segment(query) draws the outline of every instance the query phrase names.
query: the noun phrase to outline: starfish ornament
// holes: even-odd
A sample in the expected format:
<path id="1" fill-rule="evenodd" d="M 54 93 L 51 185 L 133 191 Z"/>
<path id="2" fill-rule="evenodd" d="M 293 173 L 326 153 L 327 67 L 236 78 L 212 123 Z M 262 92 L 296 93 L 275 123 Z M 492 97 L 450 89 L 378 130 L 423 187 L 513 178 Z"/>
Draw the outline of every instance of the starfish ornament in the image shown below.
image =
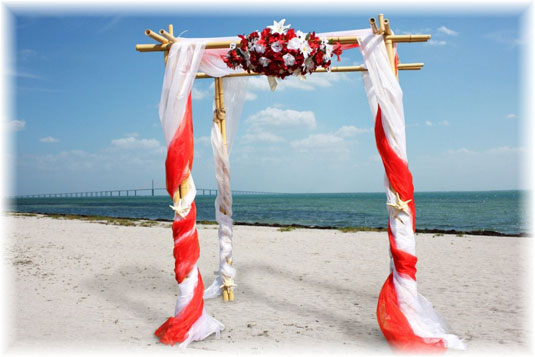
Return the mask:
<path id="1" fill-rule="evenodd" d="M 183 218 L 189 213 L 191 207 L 189 206 L 182 206 L 182 200 L 179 200 L 178 202 L 178 206 L 176 206 L 170 205 L 169 207 L 177 214 Z"/>
<path id="2" fill-rule="evenodd" d="M 290 25 L 284 25 L 286 20 L 284 19 L 282 19 L 282 20 L 278 22 L 274 21 L 274 23 L 272 26 L 268 26 L 266 27 L 270 28 L 272 33 L 277 33 L 281 34 L 281 33 L 285 34 L 288 28 L 289 29 L 291 27 L 291 23 Z"/>
<path id="3" fill-rule="evenodd" d="M 393 207 L 396 211 L 394 215 L 396 219 L 397 219 L 401 222 L 404 223 L 397 215 L 401 212 L 407 213 L 405 214 L 409 215 L 409 208 L 408 203 L 412 201 L 412 199 L 405 201 L 402 200 L 397 192 L 395 192 L 396 196 L 396 202 L 392 203 L 391 202 L 387 202 L 387 206 L 389 206 Z"/>

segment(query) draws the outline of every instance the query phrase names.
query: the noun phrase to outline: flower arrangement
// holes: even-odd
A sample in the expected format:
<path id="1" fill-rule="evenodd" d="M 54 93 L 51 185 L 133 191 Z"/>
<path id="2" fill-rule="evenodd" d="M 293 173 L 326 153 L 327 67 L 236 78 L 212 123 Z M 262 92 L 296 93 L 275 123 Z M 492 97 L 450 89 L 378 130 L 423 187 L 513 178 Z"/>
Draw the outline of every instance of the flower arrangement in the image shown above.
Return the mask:
<path id="1" fill-rule="evenodd" d="M 230 49 L 223 59 L 230 68 L 240 67 L 249 72 L 261 73 L 269 76 L 283 79 L 287 76 L 292 75 L 303 76 L 307 73 L 311 73 L 319 67 L 330 69 L 332 55 L 336 54 L 340 62 L 341 46 L 338 42 L 334 45 L 324 37 L 320 38 L 313 33 L 304 33 L 290 28 L 291 25 L 285 25 L 285 18 L 278 22 L 274 21 L 273 26 L 267 26 L 262 32 L 256 31 L 246 36 L 238 35 L 241 40 L 239 47 L 234 43 L 230 44 Z"/>

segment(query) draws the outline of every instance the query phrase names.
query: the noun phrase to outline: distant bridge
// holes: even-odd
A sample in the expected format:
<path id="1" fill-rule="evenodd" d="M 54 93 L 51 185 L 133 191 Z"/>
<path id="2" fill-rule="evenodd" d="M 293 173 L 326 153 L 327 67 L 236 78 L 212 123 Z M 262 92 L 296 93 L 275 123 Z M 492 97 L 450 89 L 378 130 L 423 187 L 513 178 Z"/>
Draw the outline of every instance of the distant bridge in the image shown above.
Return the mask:
<path id="1" fill-rule="evenodd" d="M 134 197 L 139 196 L 155 196 L 156 192 L 163 195 L 167 195 L 166 188 L 153 188 L 139 189 L 133 189 L 93 191 L 81 192 L 59 193 L 33 194 L 15 196 L 15 198 L 45 198 L 92 197 L 126 197 L 130 196 Z M 277 194 L 272 192 L 244 191 L 242 190 L 232 190 L 232 195 L 258 195 Z M 196 188 L 198 195 L 208 196 L 217 195 L 218 189 L 200 188 Z"/>

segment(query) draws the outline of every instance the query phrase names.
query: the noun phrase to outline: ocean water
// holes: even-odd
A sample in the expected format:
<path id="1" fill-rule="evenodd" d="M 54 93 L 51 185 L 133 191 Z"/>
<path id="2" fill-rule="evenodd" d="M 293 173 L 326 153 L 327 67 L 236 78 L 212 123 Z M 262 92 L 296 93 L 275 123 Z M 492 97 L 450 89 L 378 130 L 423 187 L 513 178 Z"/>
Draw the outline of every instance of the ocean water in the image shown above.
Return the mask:
<path id="1" fill-rule="evenodd" d="M 271 195 L 236 195 L 233 199 L 233 220 L 238 222 L 329 227 L 386 227 L 387 222 L 386 199 L 384 193 L 339 193 L 335 194 L 293 194 Z M 429 229 L 465 231 L 485 230 L 508 234 L 528 233 L 529 229 L 526 201 L 529 193 L 525 191 L 479 191 L 477 192 L 415 192 L 416 214 L 416 229 Z M 174 212 L 168 207 L 172 202 L 168 196 L 156 196 L 116 197 L 36 198 L 21 198 L 12 200 L 9 210 L 20 212 L 73 214 L 172 220 Z M 197 220 L 215 220 L 214 207 L 215 196 L 204 196 L 200 195 L 196 197 L 197 213 Z"/>

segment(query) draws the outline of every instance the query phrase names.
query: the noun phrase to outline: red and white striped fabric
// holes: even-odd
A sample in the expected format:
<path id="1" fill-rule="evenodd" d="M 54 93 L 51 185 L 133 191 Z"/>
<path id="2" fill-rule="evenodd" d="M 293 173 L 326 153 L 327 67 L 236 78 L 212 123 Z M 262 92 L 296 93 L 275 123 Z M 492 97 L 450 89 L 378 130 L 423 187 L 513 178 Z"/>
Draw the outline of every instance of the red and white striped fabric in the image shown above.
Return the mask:
<path id="1" fill-rule="evenodd" d="M 169 195 L 173 198 L 174 204 L 171 208 L 176 212 L 172 227 L 174 243 L 173 255 L 175 259 L 175 276 L 178 283 L 179 291 L 175 312 L 175 316 L 171 317 L 154 332 L 161 342 L 172 345 L 178 342 L 182 348 L 196 340 L 201 340 L 213 333 L 218 337 L 224 326 L 205 312 L 203 295 L 204 287 L 201 275 L 196 263 L 200 253 L 196 226 L 195 187 L 191 174 L 194 150 L 191 99 L 191 89 L 204 47 L 203 43 L 173 44 L 168 57 L 160 107 L 160 117 L 168 148 L 166 162 L 166 184 Z M 186 180 L 189 184 L 189 190 L 185 197 L 178 197 L 179 185 Z"/>
<path id="2" fill-rule="evenodd" d="M 405 127 L 401 89 L 394 73 L 392 73 L 382 36 L 371 33 L 361 39 L 361 49 L 368 72 L 362 74 L 371 110 L 375 118 L 375 134 L 377 147 L 385 168 L 385 186 L 389 216 L 388 230 L 391 260 L 391 272 L 380 293 L 377 310 L 377 316 L 380 327 L 389 344 L 395 349 L 412 352 L 416 351 L 425 352 L 446 350 L 446 348 L 465 349 L 464 343 L 456 336 L 445 332 L 445 323 L 427 300 L 418 293 L 416 281 L 416 259 L 414 234 L 415 226 L 415 215 L 414 192 L 411 173 L 408 168 L 405 137 Z"/>

